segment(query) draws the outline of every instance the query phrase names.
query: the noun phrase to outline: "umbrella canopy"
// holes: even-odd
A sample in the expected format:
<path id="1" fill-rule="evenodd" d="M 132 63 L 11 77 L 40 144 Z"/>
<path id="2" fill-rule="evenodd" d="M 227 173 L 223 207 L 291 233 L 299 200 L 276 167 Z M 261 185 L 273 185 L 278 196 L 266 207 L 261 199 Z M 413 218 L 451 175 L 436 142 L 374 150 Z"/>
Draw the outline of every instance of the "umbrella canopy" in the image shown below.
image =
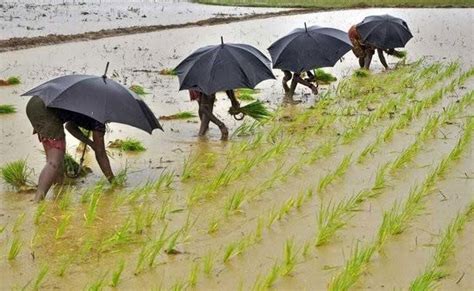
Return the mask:
<path id="1" fill-rule="evenodd" d="M 143 130 L 151 134 L 155 128 L 163 129 L 149 107 L 130 90 L 118 83 L 104 76 L 82 75 L 69 75 L 56 78 L 40 85 L 21 95 L 24 96 L 39 96 L 44 102 L 47 107 L 63 109 L 79 113 L 94 119 L 104 124 L 110 122 L 114 122 L 126 124 Z"/>
<path id="2" fill-rule="evenodd" d="M 381 15 L 369 16 L 356 26 L 363 42 L 370 44 L 378 48 L 389 49 L 403 47 L 413 36 L 406 22 L 399 18 L 387 14 L 385 15 Z"/>
<path id="3" fill-rule="evenodd" d="M 224 43 L 221 37 L 221 44 L 206 46 L 195 51 L 181 62 L 175 69 L 179 78 L 180 90 L 190 89 L 199 91 L 209 95 L 221 91 L 239 88 L 253 88 L 259 83 L 264 80 L 271 79 L 275 79 L 271 69 L 271 62 L 264 54 L 254 47 L 246 44 Z"/>
<path id="4" fill-rule="evenodd" d="M 353 47 L 346 32 L 333 28 L 315 26 L 307 27 L 305 22 L 305 28 L 298 28 L 294 30 L 287 35 L 274 42 L 268 49 L 272 57 L 273 67 L 298 73 L 322 67 L 331 67 L 335 65 L 338 60 Z"/>

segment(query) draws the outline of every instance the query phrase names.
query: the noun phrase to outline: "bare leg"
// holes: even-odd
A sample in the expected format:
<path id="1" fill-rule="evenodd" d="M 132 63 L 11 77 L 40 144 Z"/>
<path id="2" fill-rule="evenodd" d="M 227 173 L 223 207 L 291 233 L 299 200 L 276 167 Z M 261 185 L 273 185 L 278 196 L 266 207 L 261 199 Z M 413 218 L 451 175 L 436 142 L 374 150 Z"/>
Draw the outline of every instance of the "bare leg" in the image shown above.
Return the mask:
<path id="1" fill-rule="evenodd" d="M 363 58 L 358 58 L 360 68 L 364 68 L 364 58 L 362 57 Z"/>
<path id="2" fill-rule="evenodd" d="M 290 89 L 286 83 L 292 79 L 292 75 L 291 72 L 284 70 L 283 71 L 284 75 L 282 80 L 282 84 L 286 95 L 290 90 Z"/>
<path id="3" fill-rule="evenodd" d="M 35 196 L 35 200 L 36 202 L 40 201 L 44 199 L 47 193 L 55 181 L 57 181 L 58 175 L 63 175 L 63 172 L 60 172 L 62 169 L 61 165 L 63 164 L 65 151 L 55 148 L 45 147 L 44 150 L 45 150 L 47 159 L 46 164 L 42 170 L 39 177 L 37 192 Z"/>
<path id="4" fill-rule="evenodd" d="M 204 114 L 204 111 L 202 102 L 204 101 L 200 100 L 206 97 L 202 96 L 198 101 L 199 107 L 198 114 L 199 112 L 199 117 L 201 121 L 200 129 L 198 135 L 200 136 L 204 136 L 208 130 L 209 128 L 209 123 L 210 121 L 206 114 Z"/>
<path id="5" fill-rule="evenodd" d="M 114 177 L 106 151 L 104 141 L 104 132 L 94 130 L 93 133 L 94 150 L 96 159 L 104 175 L 105 175 L 109 182 L 113 181 Z"/>
<path id="6" fill-rule="evenodd" d="M 227 140 L 228 138 L 228 130 L 224 123 L 217 118 L 213 113 L 213 109 L 215 98 L 215 96 L 209 96 L 211 97 L 206 99 L 209 99 L 202 103 L 202 108 L 204 116 L 203 118 L 206 118 L 218 126 L 221 132 L 221 140 Z"/>
<path id="7" fill-rule="evenodd" d="M 298 75 L 295 75 L 293 78 L 293 80 L 297 80 L 295 81 L 311 89 L 313 93 L 313 94 L 317 95 L 318 93 L 318 91 L 317 86 L 315 86 L 310 82 L 302 78 Z"/>
<path id="8" fill-rule="evenodd" d="M 386 60 L 383 54 L 383 50 L 381 49 L 377 49 L 377 53 L 380 61 L 386 70 L 389 68 L 387 64 Z"/>
<path id="9" fill-rule="evenodd" d="M 364 68 L 368 70 L 369 70 L 372 59 L 374 52 L 373 50 L 368 50 L 365 58 L 364 59 Z"/>

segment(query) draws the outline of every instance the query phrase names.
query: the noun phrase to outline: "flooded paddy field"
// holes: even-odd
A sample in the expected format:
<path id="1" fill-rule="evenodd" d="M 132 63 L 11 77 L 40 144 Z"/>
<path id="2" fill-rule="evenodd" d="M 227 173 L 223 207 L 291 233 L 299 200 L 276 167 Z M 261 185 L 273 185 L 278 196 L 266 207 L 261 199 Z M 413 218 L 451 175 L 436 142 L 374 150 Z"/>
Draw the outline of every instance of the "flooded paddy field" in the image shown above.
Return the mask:
<path id="1" fill-rule="evenodd" d="M 474 44 L 469 25 L 474 9 L 365 9 L 286 16 L 206 27 L 177 29 L 0 53 L 0 78 L 20 76 L 22 84 L 0 87 L 0 104 L 13 104 L 19 112 L 0 116 L 0 165 L 26 157 L 34 182 L 44 163 L 41 148 L 24 113 L 27 97 L 19 97 L 21 93 L 55 76 L 72 73 L 102 74 L 106 62 L 111 61 L 109 76 L 127 86 L 139 83 L 149 94 L 142 96 L 157 116 L 197 110 L 197 105 L 189 100 L 187 92 L 178 92 L 177 77 L 159 75 L 159 70 L 176 66 L 179 61 L 198 47 L 219 42 L 221 34 L 225 41 L 248 43 L 264 51 L 276 39 L 304 22 L 346 30 L 367 15 L 388 13 L 406 19 L 415 37 L 407 44 L 408 64 L 396 64 L 398 60 L 388 59 L 392 70 L 385 71 L 375 58 L 371 76 L 364 78 L 351 77 L 358 62 L 350 52 L 335 67 L 326 70 L 338 77 L 338 82 L 324 87 L 316 99 L 309 90 L 298 88 L 296 98 L 303 101 L 299 106 L 282 106 L 281 72 L 275 71 L 278 81 L 263 81 L 256 96 L 277 112 L 273 119 L 254 129 L 241 130 L 227 142 L 219 142 L 219 130 L 213 126 L 206 138 L 197 138 L 198 119 L 162 121 L 165 132 L 155 131 L 151 136 L 126 126 L 110 124 L 106 137 L 107 141 L 132 137 L 142 141 L 147 151 L 132 154 L 108 148 L 114 173 L 127 168 L 127 179 L 124 185 L 111 186 L 105 183 L 91 151 L 86 154 L 86 164 L 92 168 L 92 173 L 50 193 L 43 203 L 33 204 L 31 192 L 17 193 L 3 183 L 0 187 L 0 289 L 99 289 L 146 290 L 195 288 L 205 290 L 263 289 L 270 288 L 285 290 L 408 289 L 433 273 L 440 290 L 470 290 L 474 288 L 472 259 L 474 182 L 473 131 Z M 233 133 L 242 124 L 226 114 L 229 103 L 223 95 L 218 95 L 216 111 Z M 77 142 L 68 135 L 66 151 L 78 157 Z"/>

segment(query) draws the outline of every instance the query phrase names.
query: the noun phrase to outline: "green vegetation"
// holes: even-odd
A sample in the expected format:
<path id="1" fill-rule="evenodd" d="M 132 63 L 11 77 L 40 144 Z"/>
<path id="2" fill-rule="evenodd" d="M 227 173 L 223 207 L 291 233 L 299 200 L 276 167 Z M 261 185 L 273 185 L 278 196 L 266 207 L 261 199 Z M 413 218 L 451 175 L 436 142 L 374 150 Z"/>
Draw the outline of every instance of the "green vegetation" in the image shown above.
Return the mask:
<path id="1" fill-rule="evenodd" d="M 369 71 L 365 69 L 358 69 L 353 72 L 353 76 L 359 78 L 365 78 L 370 76 L 370 71 Z"/>
<path id="2" fill-rule="evenodd" d="M 8 114 L 15 113 L 16 111 L 16 109 L 14 105 L 5 104 L 1 104 L 0 107 L 0 114 Z"/>
<path id="3" fill-rule="evenodd" d="M 337 78 L 333 75 L 327 72 L 320 68 L 313 70 L 313 73 L 315 77 L 318 84 L 328 84 L 332 82 L 337 81 Z"/>
<path id="4" fill-rule="evenodd" d="M 19 236 L 15 236 L 12 241 L 10 245 L 10 247 L 8 251 L 7 259 L 11 261 L 11 260 L 15 260 L 19 253 L 23 244 Z"/>
<path id="5" fill-rule="evenodd" d="M 24 159 L 11 162 L 7 163 L 6 165 L 0 168 L 0 174 L 3 181 L 7 184 L 14 188 L 16 191 L 29 190 L 33 184 L 31 181 L 31 177 L 32 171 L 27 165 L 26 159 Z"/>
<path id="6" fill-rule="evenodd" d="M 385 7 L 473 7 L 473 2 L 466 0 L 452 0 L 448 1 L 438 0 L 419 0 L 415 1 L 401 0 L 367 0 L 363 1 L 357 0 L 340 1 L 320 0 L 296 0 L 291 2 L 282 0 L 196 0 L 196 2 L 205 4 L 239 6 L 264 7 L 283 7 L 306 8 L 340 9 L 345 8 Z"/>
<path id="7" fill-rule="evenodd" d="M 247 115 L 257 120 L 262 120 L 270 118 L 272 114 L 264 105 L 261 101 L 256 101 L 241 107 L 236 111 L 232 108 L 228 112 L 233 115 L 243 113 L 241 114 Z"/>
<path id="8" fill-rule="evenodd" d="M 182 112 L 170 115 L 162 116 L 159 117 L 160 120 L 171 120 L 188 119 L 197 117 L 194 113 L 186 111 Z"/>
<path id="9" fill-rule="evenodd" d="M 149 94 L 149 93 L 145 91 L 145 90 L 142 86 L 138 85 L 131 85 L 129 88 L 130 90 L 139 95 L 144 95 Z"/>
<path id="10" fill-rule="evenodd" d="M 244 88 L 240 88 L 235 90 L 234 91 L 236 98 L 242 101 L 253 101 L 256 99 L 254 95 L 258 93 L 260 91 L 256 89 Z"/>
<path id="11" fill-rule="evenodd" d="M 146 149 L 142 144 L 142 142 L 136 139 L 132 138 L 126 138 L 125 140 L 117 139 L 113 142 L 109 142 L 109 147 L 112 148 L 117 148 L 123 151 L 132 152 L 138 152 L 145 151 Z"/>
<path id="12" fill-rule="evenodd" d="M 175 76 L 177 75 L 177 71 L 176 73 L 175 69 L 171 68 L 165 68 L 159 71 L 161 72 L 158 72 L 162 75 L 168 75 Z"/>
<path id="13" fill-rule="evenodd" d="M 80 165 L 74 158 L 71 154 L 67 153 L 65 153 L 64 160 L 64 173 L 69 177 L 83 177 L 92 172 L 92 170 L 88 167 L 84 166 L 80 166 Z"/>
<path id="14" fill-rule="evenodd" d="M 0 86 L 16 85 L 21 83 L 20 77 L 16 76 L 12 76 L 5 80 L 1 79 L 0 80 Z"/>

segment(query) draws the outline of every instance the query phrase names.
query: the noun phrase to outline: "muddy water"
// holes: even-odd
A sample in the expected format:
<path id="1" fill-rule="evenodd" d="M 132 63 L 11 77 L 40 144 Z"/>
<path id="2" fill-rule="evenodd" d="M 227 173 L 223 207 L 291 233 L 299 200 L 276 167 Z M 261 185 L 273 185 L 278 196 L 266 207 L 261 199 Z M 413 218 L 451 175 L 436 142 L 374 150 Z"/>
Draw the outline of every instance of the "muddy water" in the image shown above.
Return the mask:
<path id="1" fill-rule="evenodd" d="M 424 56 L 431 60 L 460 60 L 464 69 L 472 66 L 473 37 L 466 26 L 474 10 L 448 9 L 371 9 L 336 12 L 329 12 L 244 22 L 203 28 L 180 29 L 38 48 L 0 54 L 0 76 L 20 75 L 24 84 L 11 87 L 0 87 L 0 104 L 16 104 L 19 113 L 0 117 L 0 164 L 26 157 L 30 166 L 35 170 L 34 180 L 43 164 L 42 153 L 24 113 L 27 98 L 18 96 L 24 91 L 55 76 L 67 73 L 101 74 L 106 60 L 111 62 L 110 72 L 116 75 L 115 79 L 126 85 L 142 84 L 150 94 L 143 97 L 157 115 L 166 115 L 186 110 L 196 110 L 196 104 L 189 101 L 186 92 L 177 92 L 177 78 L 141 72 L 142 69 L 154 71 L 174 66 L 185 56 L 201 46 L 217 42 L 222 34 L 227 42 L 247 42 L 264 51 L 272 41 L 305 21 L 310 24 L 331 25 L 345 30 L 368 14 L 389 13 L 406 19 L 415 35 L 407 47 L 411 60 Z M 225 143 L 219 142 L 219 131 L 214 126 L 205 140 L 196 138 L 198 125 L 196 120 L 163 122 L 166 132 L 155 131 L 152 136 L 129 127 L 112 124 L 106 137 L 108 141 L 129 136 L 143 140 L 147 152 L 131 155 L 112 150 L 112 166 L 116 171 L 128 164 L 130 171 L 128 186 L 136 186 L 157 175 L 166 167 L 180 171 L 184 159 L 190 151 L 220 153 L 238 139 Z M 231 263 L 227 271 L 220 270 L 230 283 L 220 280 L 208 282 L 200 287 L 239 287 L 240 281 L 258 274 L 250 271 L 256 264 L 252 258 L 259 258 L 259 272 L 265 271 L 281 253 L 286 236 L 293 234 L 298 241 L 308 238 L 318 204 L 317 199 L 308 209 L 296 215 L 296 223 L 275 230 L 275 241 L 266 241 L 264 246 L 253 251 L 251 256 Z M 193 258 L 193 253 L 162 259 L 165 264 L 156 271 L 135 277 L 131 271 L 126 274 L 123 289 L 160 287 L 161 278 L 171 286 L 171 279 L 187 273 L 189 264 L 181 262 Z M 2 184 L 0 199 L 0 227 L 7 223 L 11 226 L 19 214 L 26 213 L 22 232 L 26 240 L 33 236 L 32 215 L 36 207 L 30 202 L 31 194 L 19 194 L 11 192 Z M 85 283 L 93 281 L 97 276 L 113 267 L 118 259 L 112 256 L 98 262 L 92 259 L 71 268 L 72 275 L 63 279 L 52 276 L 47 288 L 69 285 L 73 289 L 82 289 Z M 35 275 L 40 265 L 33 261 L 26 247 L 16 261 L 7 264 L 2 256 L 0 272 L 9 276 L 1 279 L 7 287 L 22 286 Z M 201 243 L 195 243 L 204 249 L 216 247 L 240 236 L 240 231 L 247 231 L 254 222 L 239 226 L 240 218 L 216 237 L 203 235 L 206 229 L 198 231 Z M 341 264 L 353 239 L 359 235 L 348 232 L 342 244 L 319 251 L 325 254 L 321 261 L 315 261 L 318 268 L 334 267 L 334 262 Z M 280 185 L 276 191 L 281 196 L 264 198 L 259 205 L 266 208 L 275 200 L 285 201 L 284 194 L 297 192 L 305 188 L 315 176 L 302 175 L 289 181 L 287 186 Z M 259 98 L 270 102 L 270 106 L 276 107 L 283 97 L 279 81 L 267 81 L 258 86 L 262 89 Z M 54 253 L 63 253 L 70 248 L 72 253 L 88 238 L 77 235 L 81 239 L 73 245 L 57 243 L 52 246 L 42 246 L 38 253 L 44 256 L 38 260 L 58 260 Z M 364 173 L 348 175 L 348 181 L 331 190 L 339 198 L 342 192 L 347 193 L 351 183 L 365 183 L 373 178 Z M 356 59 L 350 53 L 334 69 L 328 69 L 340 78 L 350 73 L 356 66 Z M 126 213 L 108 212 L 107 208 L 100 214 L 103 222 L 97 232 L 119 224 Z M 321 176 L 341 160 L 343 155 L 353 150 L 350 146 L 310 172 Z M 230 128 L 234 129 L 241 123 L 231 119 L 226 113 L 229 102 L 220 94 L 216 110 Z M 89 152 L 87 162 L 95 172 L 76 184 L 81 189 L 99 180 L 101 176 L 93 157 Z M 302 276 L 296 276 L 295 281 L 286 281 L 279 287 L 306 286 L 312 282 L 311 272 L 302 272 Z M 184 205 L 185 196 L 193 187 L 193 182 L 177 185 L 178 206 Z M 216 211 L 213 205 L 207 204 L 195 211 L 206 218 Z M 297 95 L 308 106 L 312 104 L 313 99 L 309 92 L 300 88 Z M 1 255 L 5 254 L 12 235 L 4 232 L 0 245 Z M 272 171 L 275 165 L 259 168 L 254 177 L 257 181 Z M 127 263 L 133 269 L 138 251 L 132 248 Z M 68 151 L 74 154 L 77 142 L 68 135 Z M 260 211 L 258 207 L 247 212 L 250 220 Z M 387 148 L 388 152 L 400 149 L 406 140 L 401 137 L 400 146 Z M 358 226 L 368 231 L 376 228 L 378 224 L 368 222 L 370 227 Z M 423 177 L 424 170 L 414 169 L 415 177 Z M 57 218 L 52 211 L 47 217 L 52 224 Z M 81 225 L 82 217 L 74 217 L 73 225 Z M 375 60 L 374 71 L 381 72 L 381 65 Z M 399 189 L 406 190 L 411 186 L 406 182 Z M 323 286 L 326 281 L 315 279 L 318 286 Z M 51 235 L 55 228 L 46 230 L 45 236 Z M 193 252 L 205 253 L 188 245 Z M 429 152 L 423 159 L 430 159 Z M 90 269 L 100 270 L 92 274 Z M 324 278 L 329 278 L 332 273 L 328 273 Z M 250 281 L 243 286 L 252 286 Z M 354 146 L 360 150 L 362 144 Z M 73 204 L 79 208 L 85 206 Z"/>
<path id="2" fill-rule="evenodd" d="M 123 27 L 136 26 L 179 24 L 217 17 L 240 16 L 259 13 L 282 11 L 287 9 L 273 8 L 253 8 L 204 5 L 181 0 L 161 0 L 127 1 L 114 0 L 100 1 L 96 0 L 90 1 L 63 1 L 59 0 L 37 1 L 23 1 L 2 1 L 0 8 L 0 40 L 15 37 L 26 37 L 43 36 L 49 34 L 72 34 Z"/>

